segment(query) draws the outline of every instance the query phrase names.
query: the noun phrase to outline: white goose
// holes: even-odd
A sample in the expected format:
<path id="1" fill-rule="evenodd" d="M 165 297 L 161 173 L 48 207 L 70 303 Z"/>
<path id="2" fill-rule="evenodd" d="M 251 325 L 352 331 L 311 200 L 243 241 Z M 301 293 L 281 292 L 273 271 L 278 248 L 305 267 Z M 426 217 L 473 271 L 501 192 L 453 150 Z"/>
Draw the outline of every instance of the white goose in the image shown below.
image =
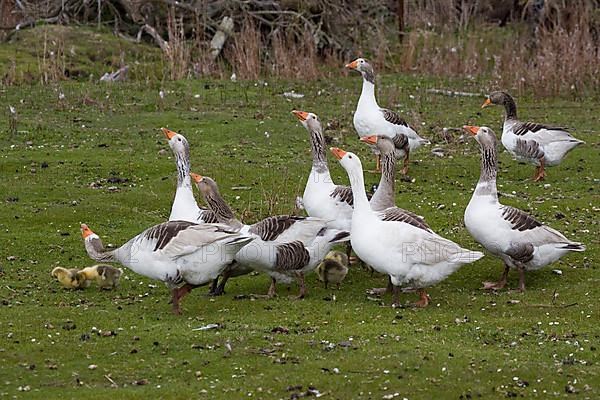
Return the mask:
<path id="1" fill-rule="evenodd" d="M 192 187 L 190 175 L 190 151 L 189 144 L 186 138 L 182 135 L 165 128 L 161 128 L 166 137 L 174 155 L 178 173 L 177 178 L 177 186 L 174 200 L 172 206 L 169 221 L 185 221 L 197 223 L 213 223 L 217 222 L 216 218 L 210 210 L 204 209 L 199 207 L 194 197 Z"/>
<path id="2" fill-rule="evenodd" d="M 199 224 L 183 221 L 169 221 L 154 226 L 137 235 L 119 248 L 110 250 L 104 248 L 100 238 L 85 224 L 80 225 L 87 253 L 94 260 L 104 262 L 118 262 L 135 272 L 150 278 L 165 282 L 172 290 L 172 305 L 174 314 L 180 314 L 180 300 L 192 290 L 213 280 L 232 262 L 236 253 L 244 246 L 251 242 L 254 238 L 238 233 L 231 232 L 226 226 L 214 224 Z"/>
<path id="3" fill-rule="evenodd" d="M 518 120 L 515 101 L 507 92 L 497 91 L 490 94 L 483 104 L 482 108 L 495 104 L 505 106 L 505 115 L 501 140 L 504 146 L 518 161 L 527 162 L 537 166 L 533 177 L 534 181 L 544 180 L 545 175 L 545 166 L 551 166 L 558 165 L 570 150 L 585 142 L 575 138 L 569 134 L 565 128 L 549 126 L 531 122 L 522 122 Z"/>
<path id="4" fill-rule="evenodd" d="M 216 183 L 212 178 L 190 173 L 198 188 L 208 205 L 210 210 L 214 212 L 219 223 L 226 224 L 230 229 L 255 238 L 254 247 L 243 254 L 236 255 L 236 263 L 223 272 L 221 282 L 212 293 L 216 295 L 222 294 L 227 280 L 231 277 L 242 275 L 257 269 L 262 271 L 261 267 L 266 259 L 270 260 L 273 251 L 278 245 L 288 243 L 299 243 L 304 246 L 311 246 L 326 225 L 326 221 L 317 218 L 286 215 L 271 216 L 251 225 L 244 224 L 236 218 L 231 208 L 220 194 Z M 251 256 L 253 250 L 257 250 L 258 263 L 252 262 Z"/>
<path id="5" fill-rule="evenodd" d="M 376 134 L 380 134 L 392 138 L 396 146 L 398 158 L 404 157 L 404 165 L 401 172 L 405 175 L 408 171 L 409 161 L 409 154 L 423 145 L 429 143 L 429 141 L 420 137 L 415 130 L 402 118 L 397 113 L 379 106 L 375 96 L 375 74 L 372 66 L 364 58 L 359 58 L 346 65 L 346 68 L 352 69 L 361 73 L 363 80 L 362 90 L 353 119 L 355 129 L 360 137 Z M 374 149 L 377 160 L 377 170 L 380 171 L 380 158 L 377 150 Z"/>
<path id="6" fill-rule="evenodd" d="M 376 191 L 369 201 L 369 205 L 373 211 L 383 211 L 391 207 L 395 207 L 395 178 L 396 150 L 392 139 L 386 136 L 376 135 L 361 137 L 361 141 L 376 147 L 381 156 L 381 175 L 379 184 Z M 381 295 L 381 294 L 393 291 L 393 286 L 390 279 L 386 288 L 373 288 L 366 291 L 370 294 Z M 422 217 L 403 209 L 399 209 L 403 212 L 409 215 L 417 220 L 421 220 L 422 224 L 428 229 L 430 228 Z"/>
<path id="7" fill-rule="evenodd" d="M 325 141 L 322 126 L 318 117 L 313 113 L 295 110 L 291 111 L 300 121 L 310 134 L 311 151 L 313 159 L 312 166 L 303 195 L 302 202 L 305 209 L 309 216 L 329 220 L 328 227 L 343 230 L 350 230 L 353 208 L 352 190 L 349 186 L 336 185 L 332 180 L 329 170 L 326 156 Z"/>
<path id="8" fill-rule="evenodd" d="M 455 243 L 436 234 L 414 215 L 396 207 L 389 208 L 381 212 L 373 211 L 369 204 L 364 187 L 363 169 L 360 160 L 355 154 L 332 147 L 331 152 L 337 157 L 349 176 L 354 198 L 354 208 L 351 231 L 351 243 L 356 255 L 379 272 L 389 275 L 394 286 L 394 306 L 399 304 L 399 286 L 408 286 L 416 289 L 421 297 L 416 306 L 425 307 L 429 301 L 425 288 L 443 280 L 464 264 L 473 262 L 482 257 L 482 253 L 463 249 Z"/>
<path id="9" fill-rule="evenodd" d="M 502 289 L 506 284 L 509 268 L 516 268 L 519 272 L 519 291 L 525 291 L 525 281 L 524 274 L 525 270 L 536 270 L 557 260 L 564 255 L 572 251 L 580 252 L 585 250 L 585 246 L 580 243 L 571 241 L 559 232 L 542 224 L 524 212 L 516 208 L 499 204 L 496 185 L 497 167 L 497 154 L 496 150 L 497 140 L 494 132 L 489 127 L 465 126 L 465 130 L 475 137 L 481 148 L 481 171 L 480 178 L 473 195 L 465 211 L 464 220 L 467 229 L 474 239 L 484 246 L 490 252 L 503 260 L 505 268 L 501 278 L 498 282 L 484 282 L 484 289 Z"/>

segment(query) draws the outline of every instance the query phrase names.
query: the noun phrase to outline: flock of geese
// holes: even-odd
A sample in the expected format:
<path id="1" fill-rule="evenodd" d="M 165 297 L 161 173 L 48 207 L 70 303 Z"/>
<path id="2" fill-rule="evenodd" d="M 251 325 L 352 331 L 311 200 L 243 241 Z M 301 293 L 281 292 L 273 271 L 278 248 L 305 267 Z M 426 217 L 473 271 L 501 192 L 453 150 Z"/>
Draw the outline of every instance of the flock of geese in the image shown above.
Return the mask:
<path id="1" fill-rule="evenodd" d="M 272 279 L 266 297 L 275 296 L 277 283 L 299 282 L 299 298 L 306 296 L 305 275 L 315 269 L 334 245 L 345 242 L 361 261 L 389 277 L 388 287 L 380 290 L 393 292 L 393 305 L 399 305 L 399 289 L 416 291 L 419 296 L 416 306 L 425 307 L 430 301 L 425 289 L 443 280 L 462 266 L 482 258 L 483 253 L 466 249 L 434 232 L 422 216 L 395 206 L 395 186 L 396 160 L 403 160 L 401 173 L 407 174 L 410 154 L 427 142 L 399 115 L 378 105 L 375 96 L 375 72 L 367 60 L 360 58 L 345 66 L 362 74 L 363 84 L 353 122 L 361 141 L 370 146 L 376 156 L 381 178 L 378 188 L 371 198 L 366 194 L 361 161 L 357 155 L 339 148 L 330 148 L 331 152 L 348 174 L 350 187 L 335 184 L 330 175 L 321 121 L 313 112 L 292 111 L 311 136 L 312 165 L 302 198 L 302 205 L 309 217 L 286 215 L 271 216 L 251 225 L 241 222 L 221 194 L 214 179 L 190 172 L 190 145 L 183 135 L 162 128 L 174 155 L 177 168 L 177 186 L 169 221 L 148 228 L 117 249 L 105 249 L 101 240 L 85 223 L 81 225 L 86 251 L 92 259 L 102 262 L 118 262 L 137 273 L 166 283 L 171 288 L 173 313 L 180 314 L 180 300 L 194 288 L 211 283 L 210 294 L 221 295 L 228 279 L 255 271 L 266 273 Z M 585 245 L 573 241 L 518 209 L 499 203 L 496 185 L 497 173 L 497 141 L 495 133 L 488 127 L 464 126 L 465 131 L 473 136 L 481 147 L 481 170 L 480 177 L 464 215 L 465 226 L 474 239 L 505 264 L 504 272 L 498 282 L 484 282 L 484 289 L 501 289 L 506 285 L 508 272 L 512 268 L 519 272 L 519 290 L 525 290 L 525 271 L 538 269 L 555 261 L 567 253 L 585 251 Z M 515 102 L 506 92 L 493 92 L 481 107 L 496 104 L 504 106 L 505 116 L 501 142 L 516 159 L 536 164 L 535 181 L 544 179 L 545 167 L 558 164 L 569 151 L 583 142 L 572 137 L 565 129 L 518 120 Z M 196 202 L 193 191 L 194 184 L 208 206 L 202 209 Z"/>

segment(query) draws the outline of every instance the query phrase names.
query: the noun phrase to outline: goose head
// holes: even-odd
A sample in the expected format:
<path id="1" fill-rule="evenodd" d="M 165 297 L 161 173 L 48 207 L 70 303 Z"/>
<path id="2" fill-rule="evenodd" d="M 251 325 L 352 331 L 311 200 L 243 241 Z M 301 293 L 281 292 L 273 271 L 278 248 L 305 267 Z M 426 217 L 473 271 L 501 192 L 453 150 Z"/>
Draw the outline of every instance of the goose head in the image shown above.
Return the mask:
<path id="1" fill-rule="evenodd" d="M 364 73 L 369 72 L 373 73 L 373 68 L 369 62 L 365 59 L 363 58 L 358 58 L 353 61 L 345 65 L 346 68 L 352 69 L 364 74 Z"/>
<path id="2" fill-rule="evenodd" d="M 386 154 L 391 153 L 395 151 L 395 146 L 391 138 L 381 135 L 369 135 L 371 136 L 361 137 L 359 140 L 370 145 L 375 145 L 382 154 Z"/>
<path id="3" fill-rule="evenodd" d="M 300 111 L 298 110 L 293 110 L 292 112 L 298 119 L 307 130 L 312 131 L 321 131 L 322 127 L 321 123 L 317 115 L 311 112 Z"/>
<path id="4" fill-rule="evenodd" d="M 89 241 L 93 239 L 100 238 L 85 224 L 81 224 L 80 229 L 81 229 L 82 237 L 85 241 Z"/>
<path id="5" fill-rule="evenodd" d="M 468 133 L 473 136 L 482 147 L 491 147 L 495 148 L 497 141 L 496 135 L 492 129 L 488 127 L 484 126 L 481 127 L 477 126 L 463 126 L 463 129 Z"/>
<path id="6" fill-rule="evenodd" d="M 352 172 L 362 171 L 362 165 L 360 160 L 358 156 L 351 152 L 347 152 L 341 149 L 333 146 L 330 150 L 334 156 L 338 159 L 343 168 L 348 172 L 354 171 Z"/>
<path id="7" fill-rule="evenodd" d="M 218 187 L 215 181 L 211 178 L 206 176 L 202 176 L 194 173 L 190 173 L 191 178 L 193 179 L 197 186 L 200 192 L 205 198 L 214 196 L 214 195 L 219 193 Z"/>
<path id="8" fill-rule="evenodd" d="M 189 155 L 189 144 L 186 138 L 182 135 L 170 130 L 166 128 L 161 128 L 161 129 L 168 141 L 170 147 L 175 154 L 185 155 Z"/>
<path id="9" fill-rule="evenodd" d="M 506 92 L 502 91 L 495 91 L 490 93 L 487 98 L 482 105 L 481 108 L 487 107 L 491 105 L 499 105 L 506 106 L 514 103 L 514 99 Z"/>

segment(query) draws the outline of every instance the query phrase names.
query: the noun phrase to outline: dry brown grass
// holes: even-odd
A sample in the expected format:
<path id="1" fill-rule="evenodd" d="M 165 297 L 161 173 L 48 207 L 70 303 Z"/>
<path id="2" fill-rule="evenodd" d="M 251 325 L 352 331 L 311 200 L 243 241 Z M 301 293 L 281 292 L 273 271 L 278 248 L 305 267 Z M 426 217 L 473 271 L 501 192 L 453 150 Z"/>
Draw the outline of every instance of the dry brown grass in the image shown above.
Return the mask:
<path id="1" fill-rule="evenodd" d="M 246 20 L 243 24 L 240 32 L 233 37 L 230 44 L 225 51 L 225 55 L 238 77 L 242 79 L 258 79 L 261 75 L 263 68 L 262 58 L 263 56 L 263 43 L 260 32 L 252 20 Z"/>
<path id="2" fill-rule="evenodd" d="M 514 23 L 510 27 L 502 28 L 488 24 L 478 19 L 473 7 L 467 7 L 459 12 L 450 7 L 451 0 L 443 0 L 439 2 L 426 1 L 412 13 L 411 23 L 422 28 L 412 30 L 403 46 L 399 70 L 407 72 L 417 71 L 429 75 L 451 77 L 472 77 L 489 80 L 490 86 L 514 90 L 518 92 L 531 91 L 538 95 L 579 94 L 600 90 L 600 42 L 593 32 L 600 26 L 593 18 L 597 13 L 594 0 L 575 0 L 568 2 L 561 0 L 547 1 L 548 6 L 538 22 L 526 21 Z M 444 19 L 454 24 L 440 24 Z M 447 27 L 440 29 L 426 29 L 432 27 Z"/>

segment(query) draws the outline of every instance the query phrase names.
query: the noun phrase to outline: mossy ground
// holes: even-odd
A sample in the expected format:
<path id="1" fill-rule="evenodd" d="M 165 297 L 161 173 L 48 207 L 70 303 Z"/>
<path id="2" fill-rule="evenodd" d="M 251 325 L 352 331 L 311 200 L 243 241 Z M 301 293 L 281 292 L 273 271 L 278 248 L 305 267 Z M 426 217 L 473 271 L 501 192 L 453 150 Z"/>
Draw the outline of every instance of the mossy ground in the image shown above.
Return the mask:
<path id="1" fill-rule="evenodd" d="M 248 223 L 273 213 L 293 213 L 295 197 L 301 194 L 310 166 L 308 135 L 290 112 L 294 108 L 318 113 L 334 144 L 359 154 L 368 169 L 374 163 L 367 148 L 358 141 L 352 127 L 352 113 L 361 88 L 358 75 L 333 81 L 301 82 L 250 82 L 198 81 L 109 84 L 63 82 L 52 86 L 22 86 L 1 89 L 0 110 L 12 104 L 18 111 L 17 135 L 9 135 L 7 113 L 1 119 L 1 232 L 0 396 L 22 398 L 258 398 L 291 398 L 313 387 L 328 398 L 445 398 L 560 397 L 595 398 L 600 397 L 599 336 L 598 203 L 600 105 L 590 101 L 518 98 L 521 116 L 571 127 L 587 144 L 574 150 L 560 166 L 549 169 L 545 183 L 531 183 L 533 167 L 516 163 L 504 151 L 500 155 L 499 189 L 504 203 L 517 206 L 588 246 L 586 253 L 569 255 L 554 265 L 527 275 L 527 292 L 481 292 L 481 281 L 498 278 L 502 262 L 490 256 L 463 268 L 430 291 L 433 302 L 428 309 L 391 309 L 389 296 L 380 301 L 368 298 L 364 289 L 385 284 L 385 279 L 353 267 L 340 291 L 324 289 L 313 274 L 308 278 L 309 294 L 302 302 L 289 298 L 297 289 L 279 288 L 279 297 L 273 300 L 235 299 L 240 295 L 265 292 L 270 281 L 263 275 L 232 279 L 223 297 L 206 298 L 201 287 L 184 300 L 182 317 L 170 314 L 167 287 L 127 271 L 120 288 L 112 292 L 63 290 L 49 275 L 53 266 L 82 267 L 91 265 L 79 234 L 79 223 L 86 222 L 108 243 L 118 244 L 168 217 L 175 186 L 175 166 L 160 127 L 165 126 L 184 134 L 191 144 L 193 171 L 216 178 L 225 197 Z M 442 128 L 469 124 L 488 125 L 500 133 L 501 109 L 479 110 L 483 98 L 437 96 L 426 91 L 430 86 L 483 91 L 476 83 L 451 83 L 401 76 L 382 76 L 379 88 L 380 102 L 402 113 L 436 143 L 415 153 L 410 172 L 412 184 L 398 179 L 397 204 L 424 216 L 435 231 L 469 248 L 480 249 L 464 228 L 461 218 L 479 174 L 479 149 L 472 139 L 445 144 L 440 138 Z M 333 180 L 348 182 L 344 172 L 330 156 Z M 306 96 L 292 101 L 281 94 L 292 89 Z M 211 323 L 221 324 L 218 330 L 193 330 Z M 429 152 L 434 147 L 442 147 L 445 157 L 436 157 Z M 401 299 L 409 305 L 417 296 L 406 293 Z M 367 174 L 367 185 L 378 182 L 377 175 Z M 516 275 L 510 275 L 509 286 L 516 287 Z M 97 332 L 115 332 L 107 337 Z"/>

